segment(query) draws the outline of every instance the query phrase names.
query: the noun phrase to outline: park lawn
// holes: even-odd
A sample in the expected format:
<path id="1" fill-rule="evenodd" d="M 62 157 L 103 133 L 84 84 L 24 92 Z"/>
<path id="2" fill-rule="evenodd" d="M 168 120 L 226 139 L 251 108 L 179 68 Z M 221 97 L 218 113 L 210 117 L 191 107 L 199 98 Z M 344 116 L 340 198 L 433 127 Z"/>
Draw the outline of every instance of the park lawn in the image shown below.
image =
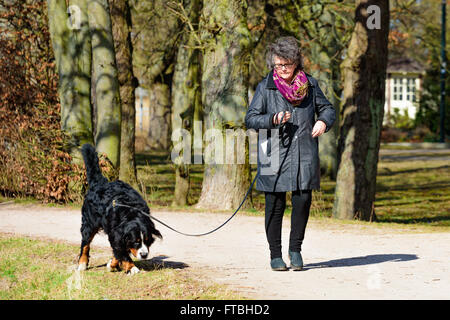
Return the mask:
<path id="1" fill-rule="evenodd" d="M 387 162 L 379 163 L 378 169 L 376 203 L 375 201 L 376 213 L 380 222 L 388 222 L 446 227 L 450 227 L 450 166 L 448 161 L 421 161 Z"/>
<path id="2" fill-rule="evenodd" d="M 430 161 L 385 161 L 381 160 L 378 165 L 377 188 L 375 203 L 375 212 L 379 223 L 394 223 L 424 226 L 438 226 L 450 231 L 450 166 L 447 161 L 436 160 Z M 139 154 L 138 159 L 138 179 L 146 188 L 146 196 L 152 208 L 166 208 L 172 204 L 175 183 L 174 168 L 170 161 L 170 156 L 162 151 L 150 154 Z M 311 208 L 311 217 L 326 218 L 331 218 L 334 196 L 335 182 L 326 177 L 321 177 L 321 190 L 313 192 L 313 200 Z M 190 170 L 191 176 L 191 184 L 190 203 L 195 204 L 199 198 L 201 193 L 203 165 L 192 165 Z M 254 189 L 252 194 L 253 198 L 254 208 L 245 210 L 246 214 L 264 215 L 264 194 Z M 188 206 L 180 208 L 172 208 L 170 210 L 199 211 Z M 291 211 L 288 195 L 287 215 Z M 253 178 L 256 172 L 256 166 L 252 166 Z M 443 155 L 444 154 L 426 154 L 430 157 Z"/>
<path id="3" fill-rule="evenodd" d="M 95 248 L 95 254 L 91 255 L 90 268 L 84 272 L 75 272 L 76 260 L 80 247 L 66 243 L 0 234 L 0 300 L 62 300 L 73 299 L 106 300 L 154 299 L 163 300 L 194 299 L 241 299 L 244 298 L 222 286 L 215 284 L 201 276 L 198 270 L 194 271 L 189 268 L 178 269 L 161 267 L 153 269 L 148 268 L 133 276 L 129 276 L 122 272 L 106 272 L 105 263 L 110 257 L 110 250 Z"/>

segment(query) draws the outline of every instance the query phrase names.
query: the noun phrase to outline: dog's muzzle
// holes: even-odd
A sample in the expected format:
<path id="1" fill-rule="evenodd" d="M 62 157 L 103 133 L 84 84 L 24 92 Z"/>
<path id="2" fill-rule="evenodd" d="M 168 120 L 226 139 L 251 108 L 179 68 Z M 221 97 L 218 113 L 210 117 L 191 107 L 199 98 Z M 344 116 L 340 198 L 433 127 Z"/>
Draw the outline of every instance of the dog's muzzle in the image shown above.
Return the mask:
<path id="1" fill-rule="evenodd" d="M 136 258 L 140 260 L 146 260 L 149 255 L 149 249 L 146 245 L 142 244 L 142 245 L 140 248 L 136 249 L 130 249 L 131 254 Z"/>

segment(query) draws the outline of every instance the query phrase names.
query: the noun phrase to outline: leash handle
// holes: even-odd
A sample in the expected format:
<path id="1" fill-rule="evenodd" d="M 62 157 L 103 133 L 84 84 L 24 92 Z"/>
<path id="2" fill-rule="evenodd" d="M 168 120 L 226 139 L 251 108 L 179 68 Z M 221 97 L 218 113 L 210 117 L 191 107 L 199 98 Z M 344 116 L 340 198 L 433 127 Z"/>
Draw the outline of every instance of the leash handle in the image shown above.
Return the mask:
<path id="1" fill-rule="evenodd" d="M 222 224 L 216 228 L 210 231 L 205 233 L 195 234 L 190 234 L 179 231 L 168 225 L 162 221 L 147 213 L 141 210 L 131 206 L 125 205 L 119 203 L 114 199 L 112 203 L 113 208 L 118 206 L 120 207 L 124 207 L 136 210 L 137 211 L 155 221 L 163 225 L 173 231 L 180 234 L 185 236 L 198 237 L 207 235 L 212 233 L 218 230 L 228 223 L 237 213 L 240 209 L 247 198 L 252 189 L 255 182 L 259 174 L 258 171 L 250 186 L 244 198 L 237 209 L 235 211 L 232 216 L 231 216 Z"/>

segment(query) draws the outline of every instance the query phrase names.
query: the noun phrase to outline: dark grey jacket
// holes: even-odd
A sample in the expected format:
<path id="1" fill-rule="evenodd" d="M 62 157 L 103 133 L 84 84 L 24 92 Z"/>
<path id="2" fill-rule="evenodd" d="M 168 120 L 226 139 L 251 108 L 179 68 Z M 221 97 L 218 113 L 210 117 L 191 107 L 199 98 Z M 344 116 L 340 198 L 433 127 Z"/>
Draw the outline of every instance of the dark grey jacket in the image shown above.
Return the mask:
<path id="1" fill-rule="evenodd" d="M 256 183 L 256 189 L 261 191 L 280 192 L 320 188 L 320 167 L 318 151 L 318 138 L 312 138 L 311 133 L 316 120 L 322 120 L 326 125 L 326 133 L 332 126 L 336 117 L 335 109 L 327 99 L 320 88 L 316 79 L 306 73 L 309 83 L 308 94 L 299 106 L 293 107 L 282 95 L 276 87 L 273 78 L 273 70 L 258 85 L 246 115 L 245 122 L 247 129 L 254 129 L 258 131 L 258 170 L 259 176 Z M 292 115 L 290 120 L 283 126 L 274 126 L 272 120 L 274 114 L 281 111 L 290 111 Z"/>

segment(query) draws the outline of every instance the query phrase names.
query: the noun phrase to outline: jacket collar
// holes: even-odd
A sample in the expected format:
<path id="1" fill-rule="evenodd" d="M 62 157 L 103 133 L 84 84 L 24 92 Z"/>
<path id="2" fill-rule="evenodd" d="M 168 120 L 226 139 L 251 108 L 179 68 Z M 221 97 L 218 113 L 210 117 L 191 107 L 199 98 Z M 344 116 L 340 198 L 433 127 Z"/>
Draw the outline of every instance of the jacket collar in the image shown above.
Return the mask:
<path id="1" fill-rule="evenodd" d="M 267 76 L 266 90 L 267 89 L 277 89 L 273 79 L 273 70 L 271 70 Z M 309 85 L 310 86 L 314 87 L 314 81 L 312 81 L 313 77 L 309 74 L 305 72 L 305 74 L 307 77 Z"/>
<path id="2" fill-rule="evenodd" d="M 274 82 L 273 77 L 273 70 L 271 70 L 268 75 L 267 78 L 266 90 L 267 89 L 277 89 L 277 88 Z"/>

